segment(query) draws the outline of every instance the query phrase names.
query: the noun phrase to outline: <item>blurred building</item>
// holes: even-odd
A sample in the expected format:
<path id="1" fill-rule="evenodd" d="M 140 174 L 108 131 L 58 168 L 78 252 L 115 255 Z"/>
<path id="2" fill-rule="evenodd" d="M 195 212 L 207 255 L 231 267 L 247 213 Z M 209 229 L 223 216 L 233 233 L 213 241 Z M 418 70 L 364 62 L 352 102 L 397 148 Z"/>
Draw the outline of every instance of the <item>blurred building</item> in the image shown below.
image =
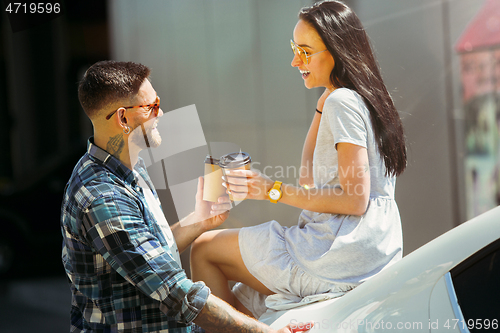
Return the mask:
<path id="1" fill-rule="evenodd" d="M 467 217 L 473 217 L 500 204 L 500 1 L 488 0 L 463 32 L 455 47 L 460 56 L 460 60 L 463 106 L 465 118 L 466 167 L 465 171 L 467 208 Z"/>

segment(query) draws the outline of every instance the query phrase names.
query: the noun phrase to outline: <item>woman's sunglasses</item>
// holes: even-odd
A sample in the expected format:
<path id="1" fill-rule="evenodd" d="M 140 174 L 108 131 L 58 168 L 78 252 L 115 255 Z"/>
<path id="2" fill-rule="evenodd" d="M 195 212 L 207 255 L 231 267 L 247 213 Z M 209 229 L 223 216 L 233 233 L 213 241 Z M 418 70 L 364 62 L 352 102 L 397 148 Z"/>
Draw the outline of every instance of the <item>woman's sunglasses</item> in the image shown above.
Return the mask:
<path id="1" fill-rule="evenodd" d="M 301 47 L 296 44 L 293 40 L 290 40 L 292 50 L 294 54 L 298 55 L 301 61 L 305 64 L 309 64 L 309 58 L 313 56 L 314 55 L 327 51 L 326 49 L 322 51 L 317 52 L 313 54 L 308 55 L 306 51 Z"/>

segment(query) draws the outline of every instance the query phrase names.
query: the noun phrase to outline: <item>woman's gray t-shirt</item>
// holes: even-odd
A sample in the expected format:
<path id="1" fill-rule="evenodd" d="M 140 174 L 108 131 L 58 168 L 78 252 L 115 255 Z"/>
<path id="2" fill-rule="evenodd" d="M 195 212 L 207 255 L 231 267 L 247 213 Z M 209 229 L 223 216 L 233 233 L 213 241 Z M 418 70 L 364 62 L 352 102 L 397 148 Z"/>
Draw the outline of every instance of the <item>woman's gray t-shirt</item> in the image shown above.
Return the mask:
<path id="1" fill-rule="evenodd" d="M 337 143 L 349 143 L 365 147 L 368 153 L 370 177 L 370 194 L 367 212 L 361 216 L 320 213 L 304 210 L 299 217 L 298 227 L 286 228 L 284 232 L 284 238 L 288 252 L 297 264 L 310 274 L 339 286 L 349 287 L 358 285 L 384 268 L 402 257 L 402 234 L 400 216 L 394 197 L 395 187 L 395 177 L 385 176 L 386 169 L 375 138 L 369 112 L 361 96 L 356 92 L 346 88 L 339 88 L 332 92 L 325 102 L 319 127 L 313 161 L 314 181 L 316 188 L 327 188 L 333 191 L 339 190 L 339 172 L 364 172 L 364 170 L 338 170 Z M 350 192 L 363 189 L 347 188 Z"/>

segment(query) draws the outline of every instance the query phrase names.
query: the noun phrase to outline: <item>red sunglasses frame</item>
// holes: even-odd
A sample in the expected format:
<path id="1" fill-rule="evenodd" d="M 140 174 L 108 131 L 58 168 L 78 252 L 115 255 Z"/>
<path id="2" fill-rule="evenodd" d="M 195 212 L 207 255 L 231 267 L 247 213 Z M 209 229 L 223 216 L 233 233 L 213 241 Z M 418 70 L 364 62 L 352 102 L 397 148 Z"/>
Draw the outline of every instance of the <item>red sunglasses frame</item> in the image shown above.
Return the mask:
<path id="1" fill-rule="evenodd" d="M 158 115 L 160 106 L 160 97 L 158 96 L 156 96 L 155 102 L 151 104 L 146 105 L 142 105 L 125 107 L 121 107 L 106 116 L 106 120 L 109 120 L 118 110 L 122 108 L 125 109 L 139 108 L 144 107 L 151 107 L 151 108 L 155 113 L 155 117 Z"/>

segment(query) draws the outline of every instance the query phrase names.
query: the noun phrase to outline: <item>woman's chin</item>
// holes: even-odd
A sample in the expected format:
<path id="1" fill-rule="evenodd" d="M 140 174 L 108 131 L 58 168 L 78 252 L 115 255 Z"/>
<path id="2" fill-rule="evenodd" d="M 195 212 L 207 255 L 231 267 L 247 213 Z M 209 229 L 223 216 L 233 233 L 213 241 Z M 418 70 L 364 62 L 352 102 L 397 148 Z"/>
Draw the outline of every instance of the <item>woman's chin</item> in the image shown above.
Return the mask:
<path id="1" fill-rule="evenodd" d="M 305 81 L 305 86 L 307 89 L 311 89 L 321 87 L 320 85 L 309 84 L 306 82 Z"/>

